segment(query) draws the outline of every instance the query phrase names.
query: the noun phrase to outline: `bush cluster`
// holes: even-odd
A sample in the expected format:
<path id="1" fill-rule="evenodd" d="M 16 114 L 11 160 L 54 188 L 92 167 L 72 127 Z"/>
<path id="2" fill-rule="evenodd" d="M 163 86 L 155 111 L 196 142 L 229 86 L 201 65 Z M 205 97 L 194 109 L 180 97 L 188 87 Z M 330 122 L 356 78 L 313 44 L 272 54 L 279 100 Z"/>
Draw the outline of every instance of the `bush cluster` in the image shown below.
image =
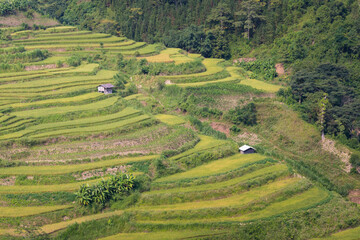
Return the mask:
<path id="1" fill-rule="evenodd" d="M 104 204 L 110 200 L 117 194 L 123 193 L 127 192 L 133 188 L 134 184 L 134 179 L 135 179 L 133 175 L 122 174 L 122 175 L 111 176 L 108 180 L 103 180 L 97 184 L 90 186 L 85 184 L 81 186 L 78 192 L 76 192 L 76 198 L 78 203 L 83 206 L 88 206 L 94 203 L 99 204 Z"/>
<path id="2" fill-rule="evenodd" d="M 274 61 L 270 60 L 255 60 L 257 61 L 245 62 L 241 62 L 237 64 L 242 67 L 248 71 L 252 71 L 253 73 L 251 77 L 252 78 L 262 78 L 265 80 L 273 80 L 277 75 Z"/>
<path id="3" fill-rule="evenodd" d="M 226 115 L 225 118 L 229 119 L 233 124 L 240 124 L 242 123 L 246 125 L 254 125 L 257 123 L 256 112 L 256 108 L 254 103 L 249 103 L 249 104 L 243 107 L 242 108 L 238 106 L 234 110 L 230 110 Z"/>

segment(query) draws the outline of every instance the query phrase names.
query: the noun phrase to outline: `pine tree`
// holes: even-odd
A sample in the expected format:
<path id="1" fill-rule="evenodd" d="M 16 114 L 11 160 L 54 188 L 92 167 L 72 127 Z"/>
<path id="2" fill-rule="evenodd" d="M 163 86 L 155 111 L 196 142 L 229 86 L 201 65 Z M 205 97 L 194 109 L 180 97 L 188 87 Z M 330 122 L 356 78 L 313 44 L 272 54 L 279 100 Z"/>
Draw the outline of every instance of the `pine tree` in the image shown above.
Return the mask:
<path id="1" fill-rule="evenodd" d="M 255 22 L 257 21 L 255 20 L 263 20 L 264 16 L 260 13 L 262 6 L 261 2 L 258 0 L 246 0 L 241 3 L 239 11 L 235 13 L 235 15 L 240 17 L 240 19 L 239 20 L 234 22 L 234 26 L 238 28 L 242 27 L 247 30 L 246 31 L 247 37 L 249 41 L 250 39 L 250 34 L 251 30 L 255 31 L 254 30 L 256 26 Z"/>

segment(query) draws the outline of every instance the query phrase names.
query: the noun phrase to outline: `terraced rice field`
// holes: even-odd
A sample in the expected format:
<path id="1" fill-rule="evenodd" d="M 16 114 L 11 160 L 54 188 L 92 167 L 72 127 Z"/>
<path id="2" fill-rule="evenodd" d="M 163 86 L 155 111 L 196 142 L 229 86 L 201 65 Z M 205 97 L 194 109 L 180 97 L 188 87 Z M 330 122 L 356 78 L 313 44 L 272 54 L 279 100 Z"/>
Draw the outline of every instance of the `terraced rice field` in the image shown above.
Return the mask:
<path id="1" fill-rule="evenodd" d="M 173 63 L 178 64 L 187 63 L 193 61 L 199 56 L 194 57 L 190 57 L 189 54 L 187 55 L 181 53 L 181 49 L 175 48 L 168 48 L 166 49 L 161 51 L 160 54 L 152 56 L 146 57 L 139 57 L 136 59 L 145 59 L 149 62 L 156 63 Z"/>
<path id="2" fill-rule="evenodd" d="M 83 184 L 93 184 L 98 182 L 100 180 L 96 179 L 93 179 L 95 180 L 91 180 L 82 182 L 71 183 L 65 184 L 42 185 L 27 185 L 21 186 L 23 185 L 13 186 L 0 186 L 0 195 L 3 194 L 19 194 L 36 193 L 57 192 L 72 192 L 76 190 Z"/>
<path id="3" fill-rule="evenodd" d="M 182 124 L 186 122 L 183 118 L 173 115 L 163 114 L 158 114 L 160 115 L 156 115 L 155 118 L 167 124 L 172 125 L 177 125 Z"/>
<path id="4" fill-rule="evenodd" d="M 112 166 L 125 164 L 129 163 L 146 161 L 160 157 L 158 156 L 148 156 L 136 157 L 128 158 L 124 158 L 102 161 L 83 164 L 68 165 L 58 166 L 27 166 L 11 168 L 4 168 L 0 169 L 2 174 L 9 175 L 49 175 L 64 174 L 68 173 L 85 171 L 94 169 L 98 169 L 104 167 L 108 167 Z"/>
<path id="5" fill-rule="evenodd" d="M 89 56 L 98 54 L 105 58 L 121 54 L 154 63 L 173 63 L 177 65 L 201 60 L 207 70 L 200 73 L 155 77 L 150 80 L 166 80 L 181 87 L 201 87 L 208 84 L 225 83 L 248 85 L 263 92 L 275 93 L 279 86 L 243 77 L 239 72 L 239 68 L 223 64 L 223 59 L 204 59 L 198 54 L 185 53 L 178 49 L 172 48 L 159 50 L 159 45 L 133 41 L 125 38 L 87 31 L 79 31 L 73 27 L 57 27 L 45 30 L 25 32 L 32 37 L 13 41 L 13 46 L 23 46 L 27 49 L 48 49 L 51 53 L 50 57 L 42 61 L 26 64 L 35 67 L 35 70 L 0 74 L 0 235 L 19 235 L 15 229 L 23 222 L 32 222 L 43 232 L 55 236 L 70 226 L 74 229 L 91 229 L 103 226 L 96 237 L 89 239 L 199 239 L 225 236 L 233 227 L 240 228 L 251 222 L 256 222 L 298 212 L 303 214 L 307 210 L 326 205 L 335 194 L 296 174 L 283 162 L 258 153 L 245 155 L 237 153 L 237 143 L 232 139 L 223 140 L 199 134 L 190 126 L 185 115 L 176 115 L 177 108 L 167 112 L 161 103 L 152 110 L 152 101 L 158 101 L 138 85 L 139 93 L 123 95 L 116 93 L 107 96 L 97 92 L 97 85 L 107 83 L 115 84 L 113 76 L 119 72 L 112 68 L 107 70 L 106 63 L 87 60 Z M 82 208 L 76 203 L 74 193 L 83 184 L 93 185 L 117 172 L 132 173 L 146 184 L 140 192 L 98 209 Z M 74 53 L 83 57 L 81 66 L 36 70 L 37 66 L 64 61 Z M 359 232 L 359 227 L 332 235 L 327 239 L 355 239 Z M 116 224 L 124 217 L 131 224 L 122 230 Z M 129 205 L 118 206 L 124 202 Z"/>
<path id="6" fill-rule="evenodd" d="M 51 206 L 31 207 L 2 207 L 1 210 L 0 217 L 23 217 L 40 214 L 48 212 L 51 212 L 68 208 L 72 207 L 70 206 L 65 205 L 62 205 L 58 206 Z"/>
<path id="7" fill-rule="evenodd" d="M 208 136 L 202 135 L 200 135 L 200 142 L 195 145 L 195 147 L 182 153 L 171 158 L 173 160 L 177 160 L 184 157 L 201 152 L 206 150 L 213 149 L 220 146 L 228 144 L 228 142 L 223 140 L 218 140 Z"/>
<path id="8" fill-rule="evenodd" d="M 258 154 L 246 155 L 240 155 L 238 154 L 233 156 L 221 159 L 192 169 L 186 172 L 172 175 L 171 176 L 158 179 L 157 182 L 164 182 L 175 181 L 192 178 L 196 177 L 197 178 L 210 176 L 228 172 L 229 171 L 242 167 L 242 166 L 254 163 L 264 159 L 264 157 Z"/>

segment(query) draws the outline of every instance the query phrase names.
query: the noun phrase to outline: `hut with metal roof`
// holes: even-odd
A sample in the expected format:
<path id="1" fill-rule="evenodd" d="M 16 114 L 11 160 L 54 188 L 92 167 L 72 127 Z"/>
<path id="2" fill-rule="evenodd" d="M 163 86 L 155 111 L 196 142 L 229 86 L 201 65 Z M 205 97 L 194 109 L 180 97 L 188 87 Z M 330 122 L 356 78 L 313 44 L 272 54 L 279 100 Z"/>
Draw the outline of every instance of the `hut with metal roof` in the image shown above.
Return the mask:
<path id="1" fill-rule="evenodd" d="M 112 94 L 114 86 L 111 84 L 101 84 L 103 85 L 99 85 L 98 88 L 98 92 L 100 92 L 106 94 Z"/>
<path id="2" fill-rule="evenodd" d="M 256 149 L 252 147 L 247 145 L 244 145 L 240 147 L 239 150 L 241 154 L 249 154 L 256 153 Z"/>

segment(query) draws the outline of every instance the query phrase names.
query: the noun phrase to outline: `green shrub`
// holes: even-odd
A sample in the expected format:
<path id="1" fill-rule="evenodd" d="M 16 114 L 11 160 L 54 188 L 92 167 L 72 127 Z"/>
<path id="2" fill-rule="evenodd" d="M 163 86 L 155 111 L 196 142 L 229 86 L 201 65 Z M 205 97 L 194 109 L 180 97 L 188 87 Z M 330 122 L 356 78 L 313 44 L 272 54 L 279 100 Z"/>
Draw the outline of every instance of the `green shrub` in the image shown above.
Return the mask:
<path id="1" fill-rule="evenodd" d="M 234 110 L 230 110 L 226 115 L 225 117 L 230 120 L 233 124 L 238 124 L 242 123 L 246 125 L 254 125 L 257 123 L 256 114 L 256 108 L 254 103 L 249 103 L 249 104 L 243 107 L 242 108 L 238 106 Z"/>
<path id="2" fill-rule="evenodd" d="M 76 198 L 78 203 L 83 206 L 89 206 L 93 204 L 99 204 L 103 205 L 110 200 L 117 194 L 120 194 L 128 191 L 132 189 L 134 184 L 134 179 L 133 175 L 121 174 L 123 175 L 112 176 L 107 180 L 103 180 L 97 184 L 91 186 L 87 185 L 82 185 L 79 190 L 76 194 Z"/>
<path id="3" fill-rule="evenodd" d="M 78 55 L 73 55 L 66 60 L 67 64 L 71 66 L 76 67 L 80 65 L 81 65 L 81 57 Z"/>
<path id="4" fill-rule="evenodd" d="M 351 155 L 350 162 L 352 165 L 352 166 L 356 168 L 356 167 L 360 167 L 360 155 L 356 153 L 354 153 Z"/>

